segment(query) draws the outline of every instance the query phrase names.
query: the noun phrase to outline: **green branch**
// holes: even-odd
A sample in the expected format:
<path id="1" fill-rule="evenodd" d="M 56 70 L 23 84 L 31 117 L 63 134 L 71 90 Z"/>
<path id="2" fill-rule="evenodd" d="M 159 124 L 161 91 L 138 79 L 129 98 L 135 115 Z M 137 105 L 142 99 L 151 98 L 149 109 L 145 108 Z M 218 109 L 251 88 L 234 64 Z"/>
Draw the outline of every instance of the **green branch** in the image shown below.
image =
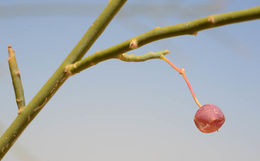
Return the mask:
<path id="1" fill-rule="evenodd" d="M 104 30 L 109 23 L 126 1 L 127 0 L 110 0 L 106 7 L 100 15 L 91 26 L 86 33 L 75 47 L 52 76 L 40 90 L 33 98 L 30 102 L 24 109 L 15 119 L 13 122 L 1 137 L 0 140 L 0 161 L 6 153 L 14 143 L 24 130 L 34 118 L 60 87 L 70 75 L 69 73 L 65 71 L 65 67 L 69 64 L 73 63 L 78 60 L 82 58 L 95 41 Z"/>
<path id="2" fill-rule="evenodd" d="M 109 48 L 98 52 L 83 59 L 81 59 L 104 30 L 109 23 L 125 2 L 127 0 L 110 0 L 107 6 L 75 47 L 52 76 L 16 118 L 10 126 L 0 138 L 0 161 L 23 131 L 51 98 L 68 77 L 75 73 L 79 72 L 93 65 L 105 60 L 117 57 L 121 54 L 137 48 L 154 41 L 165 38 L 189 34 L 195 34 L 199 31 L 211 28 L 234 23 L 256 19 L 260 18 L 260 7 L 257 7 L 245 10 L 222 14 L 212 16 L 177 25 L 161 28 L 157 27 L 153 30 Z M 148 57 L 152 57 L 149 53 Z M 123 55 L 124 56 L 128 57 L 130 56 Z"/>
<path id="3" fill-rule="evenodd" d="M 162 55 L 166 55 L 169 54 L 170 51 L 168 50 L 162 50 L 164 51 L 154 52 L 149 52 L 145 54 L 141 55 L 129 54 L 131 55 L 125 54 L 121 54 L 114 57 L 108 58 L 111 59 L 118 59 L 122 61 L 129 62 L 143 62 L 152 59 L 160 59 Z M 67 65 L 66 70 L 71 75 L 76 74 L 72 72 L 77 68 L 77 63 L 73 63 L 75 64 Z M 89 59 L 90 65 L 91 66 L 95 65 L 100 62 L 101 62 L 100 59 L 95 59 L 95 57 L 92 58 L 94 59 Z"/>
<path id="4" fill-rule="evenodd" d="M 246 21 L 252 20 L 260 18 L 260 6 L 258 6 L 253 8 L 237 11 L 222 14 L 214 15 L 207 17 L 180 24 L 170 26 L 166 27 L 157 27 L 150 31 L 123 42 L 119 44 L 106 49 L 95 53 L 75 63 L 73 68 L 69 68 L 71 73 L 77 73 L 96 64 L 105 60 L 110 59 L 124 53 L 142 46 L 151 42 L 166 38 L 184 35 L 196 35 L 199 31 L 230 24 Z"/>
<path id="5" fill-rule="evenodd" d="M 18 113 L 20 113 L 22 109 L 25 105 L 25 100 L 23 87 L 20 75 L 20 73 L 15 56 L 15 51 L 13 50 L 11 45 L 9 45 L 8 48 L 9 56 L 8 60 L 9 66 L 10 71 L 13 85 L 15 93 L 17 106 L 18 106 Z"/>
<path id="6" fill-rule="evenodd" d="M 141 55 L 136 55 L 132 54 L 128 55 L 126 54 L 122 54 L 116 57 L 116 58 L 126 62 L 142 62 L 152 59 L 160 59 L 161 57 L 161 56 L 169 54 L 170 51 L 168 50 L 162 50 L 164 51 L 155 52 L 151 52 Z"/>

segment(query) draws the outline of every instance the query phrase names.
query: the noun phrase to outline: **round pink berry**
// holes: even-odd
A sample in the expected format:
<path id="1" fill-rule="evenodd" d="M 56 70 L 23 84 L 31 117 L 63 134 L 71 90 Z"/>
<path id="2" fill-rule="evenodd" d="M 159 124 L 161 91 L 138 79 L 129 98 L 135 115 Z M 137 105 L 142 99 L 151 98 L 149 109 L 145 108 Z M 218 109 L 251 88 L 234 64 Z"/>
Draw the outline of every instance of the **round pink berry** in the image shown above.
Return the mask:
<path id="1" fill-rule="evenodd" d="M 200 131 L 204 133 L 211 133 L 216 131 L 223 125 L 225 121 L 225 117 L 223 113 L 220 108 L 215 105 L 211 104 L 206 104 L 199 108 L 194 117 L 194 120 L 195 124 Z"/>

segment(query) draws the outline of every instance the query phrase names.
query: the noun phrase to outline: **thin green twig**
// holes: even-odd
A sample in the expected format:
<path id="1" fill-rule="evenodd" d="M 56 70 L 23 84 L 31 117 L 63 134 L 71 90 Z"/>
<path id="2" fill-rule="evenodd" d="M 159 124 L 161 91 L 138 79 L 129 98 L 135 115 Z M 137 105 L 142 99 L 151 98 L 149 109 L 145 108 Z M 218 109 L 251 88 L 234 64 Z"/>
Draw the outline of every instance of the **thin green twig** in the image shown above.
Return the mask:
<path id="1" fill-rule="evenodd" d="M 169 54 L 169 50 L 165 50 L 161 51 L 155 52 L 151 52 L 141 55 L 129 54 L 131 55 L 126 54 L 122 54 L 116 57 L 116 58 L 122 60 L 120 61 L 131 62 L 142 62 L 152 59 L 160 59 L 162 55 L 166 55 Z"/>
<path id="2" fill-rule="evenodd" d="M 230 24 L 246 21 L 252 20 L 260 18 L 260 6 L 258 6 L 253 8 L 242 10 L 226 13 L 214 15 L 202 18 L 188 22 L 180 24 L 164 27 L 157 27 L 150 31 L 130 39 L 111 47 L 101 51 L 99 51 L 83 59 L 78 61 L 71 66 L 70 67 L 70 72 L 74 74 L 79 72 L 96 64 L 105 60 L 110 59 L 116 56 L 129 51 L 135 49 L 151 42 L 166 38 L 184 35 L 196 35 L 199 31 Z"/>
<path id="3" fill-rule="evenodd" d="M 19 69 L 17 63 L 15 55 L 15 51 L 13 49 L 11 45 L 9 45 L 8 48 L 9 56 L 8 60 L 10 72 L 11 73 L 12 81 L 15 93 L 17 106 L 18 106 L 18 112 L 19 114 L 25 105 L 25 100 L 23 87 L 22 83 Z"/>

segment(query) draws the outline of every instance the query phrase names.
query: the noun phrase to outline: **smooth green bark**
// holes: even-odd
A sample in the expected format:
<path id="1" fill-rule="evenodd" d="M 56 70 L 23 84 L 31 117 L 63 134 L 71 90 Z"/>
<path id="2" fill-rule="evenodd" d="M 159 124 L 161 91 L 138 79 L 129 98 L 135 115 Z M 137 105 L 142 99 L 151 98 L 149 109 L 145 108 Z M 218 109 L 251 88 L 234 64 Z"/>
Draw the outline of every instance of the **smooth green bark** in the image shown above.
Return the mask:
<path id="1" fill-rule="evenodd" d="M 184 23 L 165 27 L 157 27 L 150 31 L 130 39 L 111 47 L 101 51 L 99 51 L 75 63 L 74 67 L 70 68 L 72 73 L 77 73 L 98 63 L 111 58 L 115 57 L 120 54 L 125 53 L 131 50 L 135 49 L 151 42 L 166 38 L 184 35 L 196 35 L 199 31 L 230 24 L 246 21 L 252 20 L 260 18 L 260 6 L 256 7 L 222 14 L 214 15 Z"/>

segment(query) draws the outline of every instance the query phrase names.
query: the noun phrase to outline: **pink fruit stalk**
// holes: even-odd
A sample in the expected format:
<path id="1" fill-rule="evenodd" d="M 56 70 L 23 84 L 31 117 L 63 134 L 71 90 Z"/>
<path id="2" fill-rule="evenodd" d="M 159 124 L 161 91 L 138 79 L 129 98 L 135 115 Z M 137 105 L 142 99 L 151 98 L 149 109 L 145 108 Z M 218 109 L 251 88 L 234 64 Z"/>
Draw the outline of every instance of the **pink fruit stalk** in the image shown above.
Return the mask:
<path id="1" fill-rule="evenodd" d="M 196 97 L 194 92 L 185 74 L 185 70 L 183 68 L 179 68 L 176 66 L 169 60 L 166 57 L 162 56 L 161 55 L 161 59 L 165 61 L 178 72 L 182 75 L 191 93 L 193 98 L 197 105 L 198 105 L 199 109 L 196 113 L 194 119 L 195 124 L 200 131 L 204 133 L 211 133 L 216 131 L 223 125 L 225 121 L 225 117 L 223 113 L 220 109 L 220 108 L 212 104 L 208 104 L 201 106 L 201 105 Z"/>
<path id="2" fill-rule="evenodd" d="M 194 117 L 194 120 L 195 124 L 200 131 L 204 133 L 211 133 L 216 131 L 223 125 L 225 121 L 225 117 L 223 113 L 220 108 L 212 104 L 205 104 L 197 111 Z"/>
<path id="3" fill-rule="evenodd" d="M 178 72 L 182 75 L 191 93 L 194 100 L 198 106 L 199 107 L 203 106 L 201 105 L 196 97 L 194 92 L 187 78 L 185 73 L 185 69 L 183 68 L 179 68 L 176 66 L 169 60 L 164 56 L 161 56 L 161 59 L 165 61 Z"/>

